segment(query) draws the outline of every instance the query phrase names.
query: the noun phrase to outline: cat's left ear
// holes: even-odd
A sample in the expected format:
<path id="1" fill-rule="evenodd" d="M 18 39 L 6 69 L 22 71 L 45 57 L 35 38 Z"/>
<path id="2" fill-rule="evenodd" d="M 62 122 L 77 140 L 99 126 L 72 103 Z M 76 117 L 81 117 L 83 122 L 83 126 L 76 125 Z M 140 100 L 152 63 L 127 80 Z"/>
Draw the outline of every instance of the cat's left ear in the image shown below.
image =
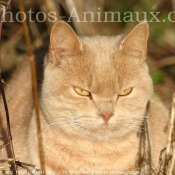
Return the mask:
<path id="1" fill-rule="evenodd" d="M 57 64 L 61 62 L 62 59 L 70 57 L 73 55 L 77 55 L 81 53 L 82 51 L 82 44 L 79 40 L 77 36 L 73 30 L 70 25 L 63 21 L 60 21 L 55 24 L 54 25 L 51 32 L 50 41 L 50 47 L 49 51 L 50 59 L 53 63 Z"/>
<path id="2" fill-rule="evenodd" d="M 144 21 L 135 26 L 133 30 L 124 38 L 120 45 L 120 50 L 125 54 L 131 56 L 137 57 L 143 60 L 146 58 L 147 52 L 147 42 L 149 33 L 149 29 L 147 21 Z"/>

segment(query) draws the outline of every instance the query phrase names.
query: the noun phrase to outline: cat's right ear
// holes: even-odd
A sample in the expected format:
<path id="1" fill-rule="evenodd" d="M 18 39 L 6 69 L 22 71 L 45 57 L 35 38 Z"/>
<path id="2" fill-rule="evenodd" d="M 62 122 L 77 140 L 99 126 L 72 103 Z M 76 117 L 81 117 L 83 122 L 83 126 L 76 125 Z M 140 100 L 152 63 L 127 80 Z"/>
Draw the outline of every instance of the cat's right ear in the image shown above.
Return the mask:
<path id="1" fill-rule="evenodd" d="M 147 50 L 147 43 L 148 39 L 149 29 L 147 21 L 144 21 L 135 26 L 133 30 L 124 38 L 120 45 L 120 49 L 124 55 L 127 55 L 137 57 L 141 60 L 144 60 L 146 58 Z"/>
<path id="2" fill-rule="evenodd" d="M 65 57 L 69 57 L 72 55 L 80 54 L 82 49 L 82 45 L 77 36 L 73 30 L 67 23 L 63 21 L 60 21 L 55 24 L 54 25 L 51 32 L 50 41 L 50 47 L 49 51 L 50 59 L 53 63 L 57 64 L 60 63 L 61 59 Z"/>

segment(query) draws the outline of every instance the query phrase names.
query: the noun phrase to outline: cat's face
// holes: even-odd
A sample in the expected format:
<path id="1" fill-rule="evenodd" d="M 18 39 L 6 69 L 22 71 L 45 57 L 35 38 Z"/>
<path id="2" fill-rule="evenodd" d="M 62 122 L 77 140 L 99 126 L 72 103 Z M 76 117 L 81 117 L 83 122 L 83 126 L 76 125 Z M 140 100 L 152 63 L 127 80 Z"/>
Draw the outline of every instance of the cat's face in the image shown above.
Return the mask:
<path id="1" fill-rule="evenodd" d="M 47 63 L 45 71 L 41 102 L 43 111 L 50 127 L 51 128 L 75 138 L 103 141 L 115 138 L 120 138 L 134 131 L 138 131 L 144 117 L 147 103 L 152 93 L 152 82 L 148 72 L 147 64 L 144 61 L 147 38 L 146 36 L 145 30 L 140 30 L 148 27 L 146 23 L 140 24 L 126 37 L 121 36 L 115 37 L 85 37 L 78 40 L 76 36 L 67 24 L 63 23 L 55 25 L 55 32 L 57 27 L 57 26 L 67 28 L 63 31 L 69 30 L 67 40 L 59 32 L 58 36 L 54 34 L 54 28 L 51 37 L 50 61 Z M 139 44 L 139 39 L 133 38 L 138 42 L 135 47 L 132 37 L 136 32 L 139 35 L 138 31 L 144 33 Z M 52 42 L 53 35 L 54 37 Z"/>

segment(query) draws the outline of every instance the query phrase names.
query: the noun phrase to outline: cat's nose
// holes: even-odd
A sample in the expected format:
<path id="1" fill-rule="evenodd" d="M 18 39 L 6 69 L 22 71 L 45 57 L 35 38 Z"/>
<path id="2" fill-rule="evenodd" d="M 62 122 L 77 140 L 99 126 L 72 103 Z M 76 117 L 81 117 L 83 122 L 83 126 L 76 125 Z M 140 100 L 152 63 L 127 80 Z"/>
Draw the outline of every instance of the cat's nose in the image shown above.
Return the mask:
<path id="1" fill-rule="evenodd" d="M 110 119 L 113 115 L 113 113 L 111 112 L 102 112 L 100 115 L 106 124 L 107 124 Z"/>

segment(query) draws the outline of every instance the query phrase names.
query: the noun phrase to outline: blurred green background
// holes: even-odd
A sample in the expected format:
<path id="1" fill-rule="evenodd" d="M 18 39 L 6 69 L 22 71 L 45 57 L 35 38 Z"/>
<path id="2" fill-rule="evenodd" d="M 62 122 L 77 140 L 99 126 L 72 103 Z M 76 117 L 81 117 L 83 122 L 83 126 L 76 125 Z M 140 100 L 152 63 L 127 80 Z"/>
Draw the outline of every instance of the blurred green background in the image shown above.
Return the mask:
<path id="1" fill-rule="evenodd" d="M 54 22 L 61 19 L 69 22 L 69 23 L 79 35 L 117 35 L 130 30 L 140 21 L 146 18 L 149 23 L 150 28 L 150 32 L 148 44 L 148 54 L 147 59 L 150 69 L 150 73 L 154 82 L 155 93 L 159 94 L 162 100 L 169 106 L 172 98 L 172 94 L 175 90 L 175 0 L 96 0 L 26 0 L 24 1 L 27 14 L 26 19 L 28 21 L 33 50 L 34 50 L 44 45 L 49 45 L 49 35 Z M 4 80 L 8 79 L 10 74 L 22 59 L 27 59 L 26 54 L 27 52 L 23 34 L 23 28 L 20 16 L 19 4 L 18 0 L 13 0 L 12 3 L 11 11 L 7 12 L 6 16 L 6 20 L 3 24 L 1 47 L 2 67 Z"/>

